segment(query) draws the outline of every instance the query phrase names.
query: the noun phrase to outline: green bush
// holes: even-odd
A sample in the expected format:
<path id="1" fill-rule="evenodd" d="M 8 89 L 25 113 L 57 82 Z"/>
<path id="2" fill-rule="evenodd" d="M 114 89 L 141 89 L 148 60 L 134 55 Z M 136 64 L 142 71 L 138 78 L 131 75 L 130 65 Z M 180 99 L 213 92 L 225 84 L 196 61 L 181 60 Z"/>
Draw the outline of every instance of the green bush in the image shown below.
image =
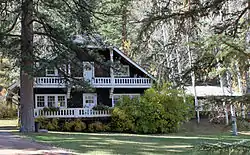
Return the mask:
<path id="1" fill-rule="evenodd" d="M 13 108 L 9 106 L 5 103 L 0 103 L 0 119 L 10 119 L 17 118 L 17 111 L 16 107 L 13 107 Z"/>
<path id="2" fill-rule="evenodd" d="M 237 127 L 239 131 L 249 131 L 250 129 L 250 123 L 245 119 L 239 118 L 238 120 L 237 118 L 236 124 L 237 122 Z M 230 122 L 230 127 L 232 125 Z"/>
<path id="3" fill-rule="evenodd" d="M 107 126 L 106 126 L 102 123 L 98 121 L 93 123 L 92 123 L 88 125 L 88 130 L 91 132 L 102 132 L 106 130 L 107 128 Z"/>
<path id="4" fill-rule="evenodd" d="M 65 122 L 63 126 L 63 131 L 72 131 L 73 125 L 74 125 L 73 122 Z"/>
<path id="5" fill-rule="evenodd" d="M 79 132 L 85 130 L 86 128 L 86 124 L 79 119 L 75 119 L 77 120 L 66 122 L 64 123 L 63 127 L 63 131 L 75 131 Z"/>
<path id="6" fill-rule="evenodd" d="M 148 133 L 167 133 L 174 132 L 178 130 L 181 123 L 193 116 L 193 103 L 191 97 L 186 96 L 185 98 L 186 102 L 184 103 L 183 95 L 179 90 L 171 89 L 165 85 L 160 88 L 153 88 L 146 90 L 144 95 L 138 99 L 137 98 L 131 99 L 127 97 L 122 98 L 115 107 L 112 113 L 111 122 L 110 126 L 113 131 L 120 132 Z"/>
<path id="7" fill-rule="evenodd" d="M 109 110 L 110 108 L 111 107 L 101 104 L 99 105 L 97 105 L 92 108 L 94 110 Z"/>
<path id="8" fill-rule="evenodd" d="M 86 124 L 79 119 L 78 119 L 74 121 L 74 131 L 78 131 L 78 132 L 82 131 L 86 129 Z"/>
<path id="9" fill-rule="evenodd" d="M 57 118 L 53 118 L 51 121 L 51 122 L 48 123 L 47 128 L 48 130 L 55 131 L 59 130 L 59 126 L 58 119 Z"/>
<path id="10" fill-rule="evenodd" d="M 49 121 L 50 120 L 44 117 L 40 116 L 36 118 L 35 117 L 35 122 L 38 122 L 40 127 L 40 129 L 47 129 Z"/>
<path id="11" fill-rule="evenodd" d="M 50 120 L 50 119 L 43 117 L 39 116 L 41 117 L 37 117 L 35 120 L 35 122 L 38 122 L 40 127 L 40 129 L 45 129 L 53 131 L 58 131 L 60 129 L 59 124 L 59 120 L 58 118 L 54 118 Z"/>
<path id="12" fill-rule="evenodd" d="M 122 100 L 122 102 L 117 103 L 117 106 L 113 109 L 112 114 L 110 126 L 113 131 L 118 132 L 131 132 L 132 129 L 134 129 L 134 122 L 135 122 L 134 118 L 131 114 L 131 111 L 135 111 L 135 109 L 137 105 L 138 100 L 132 99 L 131 101 L 128 97 L 124 97 Z M 133 105 L 133 106 L 131 105 L 132 103 Z"/>
<path id="13" fill-rule="evenodd" d="M 44 107 L 43 110 L 45 112 L 55 112 L 60 110 L 60 108 L 58 107 Z"/>

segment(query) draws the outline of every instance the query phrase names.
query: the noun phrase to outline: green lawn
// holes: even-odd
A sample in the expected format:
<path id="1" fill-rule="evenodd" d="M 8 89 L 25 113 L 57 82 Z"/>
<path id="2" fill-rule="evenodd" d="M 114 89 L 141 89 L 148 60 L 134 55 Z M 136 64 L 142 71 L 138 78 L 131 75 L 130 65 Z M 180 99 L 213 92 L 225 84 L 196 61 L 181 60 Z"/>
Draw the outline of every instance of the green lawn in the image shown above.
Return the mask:
<path id="1" fill-rule="evenodd" d="M 122 134 L 110 134 L 82 133 L 74 133 L 52 132 L 46 133 L 30 134 L 27 136 L 39 142 L 51 144 L 58 147 L 69 149 L 76 152 L 83 154 L 133 154 L 137 155 L 142 154 L 165 154 L 169 155 L 176 154 L 186 155 L 191 154 L 204 154 L 204 152 L 200 153 L 195 153 L 192 147 L 202 143 L 203 142 L 207 142 L 214 143 L 219 141 L 230 142 L 239 141 L 243 139 L 249 139 L 250 141 L 250 136 L 245 136 L 241 135 L 236 137 L 232 136 L 228 133 L 218 136 L 210 135 L 206 136 L 198 135 L 200 136 L 195 136 L 161 135 L 158 136 L 154 135 L 144 135 Z"/>
<path id="2" fill-rule="evenodd" d="M 13 127 L 17 126 L 17 121 L 19 120 L 15 119 L 12 119 L 8 120 L 0 120 L 0 127 Z"/>
<path id="3" fill-rule="evenodd" d="M 234 142 L 239 141 L 245 139 L 250 140 L 250 132 L 247 132 L 238 136 L 231 136 L 230 129 L 232 127 L 226 128 L 222 125 L 212 125 L 204 122 L 199 125 L 194 122 L 190 122 L 183 126 L 179 133 L 170 134 L 164 135 L 139 135 L 135 134 L 97 133 L 72 133 L 60 132 L 38 133 L 29 134 L 25 136 L 39 142 L 45 143 L 62 148 L 69 149 L 75 152 L 82 154 L 133 154 L 137 155 L 142 154 L 154 154 L 171 155 L 175 154 L 186 155 L 203 155 L 207 153 L 203 152 L 194 152 L 193 147 L 198 145 L 204 142 L 215 143 L 220 141 L 227 142 Z M 0 129 L 5 129 L 9 131 L 10 129 L 4 127 L 13 127 L 12 130 L 17 124 L 17 120 L 0 120 Z M 15 134 L 20 134 L 17 132 L 12 132 Z"/>

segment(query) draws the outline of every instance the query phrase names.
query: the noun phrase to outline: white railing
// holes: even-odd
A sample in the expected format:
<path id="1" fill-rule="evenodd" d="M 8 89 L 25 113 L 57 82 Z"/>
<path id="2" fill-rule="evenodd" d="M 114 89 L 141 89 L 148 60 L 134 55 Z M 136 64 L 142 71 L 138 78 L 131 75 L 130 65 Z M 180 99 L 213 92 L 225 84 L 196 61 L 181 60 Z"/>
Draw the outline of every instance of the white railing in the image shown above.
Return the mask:
<path id="1" fill-rule="evenodd" d="M 130 87 L 138 86 L 139 87 L 151 87 L 152 85 L 152 80 L 149 78 L 113 78 L 113 79 L 111 78 L 97 77 L 92 80 L 92 84 L 94 87 L 111 86 Z"/>
<path id="2" fill-rule="evenodd" d="M 64 79 L 61 77 L 38 77 L 34 78 L 34 85 L 38 87 L 40 86 L 45 87 L 56 86 L 61 87 L 59 86 L 64 87 L 65 85 L 65 79 Z"/>
<path id="3" fill-rule="evenodd" d="M 119 78 L 101 77 L 95 77 L 91 82 L 92 86 L 98 88 L 106 87 L 106 88 L 110 87 L 125 88 L 133 87 L 144 88 L 148 88 L 152 86 L 152 80 L 149 78 Z M 64 78 L 60 77 L 36 77 L 34 80 L 34 86 L 37 87 L 60 87 L 64 87 L 66 86 L 66 82 Z"/>
<path id="4" fill-rule="evenodd" d="M 41 109 L 35 109 L 34 112 L 34 116 L 37 117 L 42 116 L 48 118 L 76 118 L 93 117 L 109 117 L 111 113 L 110 112 L 109 110 L 95 110 L 84 108 L 62 108 L 57 111 L 45 111 Z"/>

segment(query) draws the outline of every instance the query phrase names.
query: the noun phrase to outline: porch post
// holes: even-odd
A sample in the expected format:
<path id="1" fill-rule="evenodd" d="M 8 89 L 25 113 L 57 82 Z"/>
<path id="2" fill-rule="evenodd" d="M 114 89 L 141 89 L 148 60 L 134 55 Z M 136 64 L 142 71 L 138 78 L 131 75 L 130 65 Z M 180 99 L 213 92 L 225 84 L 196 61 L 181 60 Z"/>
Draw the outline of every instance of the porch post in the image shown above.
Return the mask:
<path id="1" fill-rule="evenodd" d="M 110 60 L 112 64 L 112 66 L 110 68 L 111 84 L 114 85 L 114 81 L 113 68 L 113 61 L 114 63 L 113 54 L 113 48 L 108 49 L 110 50 Z"/>
<path id="2" fill-rule="evenodd" d="M 112 103 L 112 107 L 114 107 L 114 97 L 113 93 L 111 97 Z"/>

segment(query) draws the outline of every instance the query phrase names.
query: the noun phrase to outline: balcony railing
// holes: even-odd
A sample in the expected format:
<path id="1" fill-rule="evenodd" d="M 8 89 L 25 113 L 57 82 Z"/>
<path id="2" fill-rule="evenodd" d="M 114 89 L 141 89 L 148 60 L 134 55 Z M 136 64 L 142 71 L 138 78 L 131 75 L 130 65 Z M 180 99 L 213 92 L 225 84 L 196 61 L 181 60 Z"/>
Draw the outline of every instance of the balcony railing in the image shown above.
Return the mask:
<path id="1" fill-rule="evenodd" d="M 52 118 L 79 118 L 96 117 L 109 117 L 111 114 L 110 110 L 94 110 L 86 108 L 61 108 L 57 111 L 45 111 L 41 109 L 35 109 L 34 112 L 34 116 L 36 117 L 43 116 L 41 117 Z"/>
<path id="2" fill-rule="evenodd" d="M 35 87 L 63 87 L 67 86 L 64 84 L 66 84 L 65 79 L 64 79 L 61 77 L 37 77 L 34 79 L 34 83 Z"/>
<path id="3" fill-rule="evenodd" d="M 110 87 L 119 88 L 142 88 L 150 88 L 152 85 L 152 80 L 149 78 L 119 78 L 101 77 L 96 77 L 92 79 L 91 83 L 93 87 L 98 88 L 112 88 Z M 36 87 L 45 87 L 43 88 L 52 87 L 66 87 L 66 83 L 64 78 L 60 77 L 36 77 L 34 81 L 35 88 Z"/>
<path id="4" fill-rule="evenodd" d="M 130 87 L 145 87 L 147 88 L 152 86 L 152 80 L 149 78 L 112 78 L 114 79 L 110 78 L 97 77 L 92 80 L 92 85 L 95 87 L 123 87 L 121 88 Z"/>

